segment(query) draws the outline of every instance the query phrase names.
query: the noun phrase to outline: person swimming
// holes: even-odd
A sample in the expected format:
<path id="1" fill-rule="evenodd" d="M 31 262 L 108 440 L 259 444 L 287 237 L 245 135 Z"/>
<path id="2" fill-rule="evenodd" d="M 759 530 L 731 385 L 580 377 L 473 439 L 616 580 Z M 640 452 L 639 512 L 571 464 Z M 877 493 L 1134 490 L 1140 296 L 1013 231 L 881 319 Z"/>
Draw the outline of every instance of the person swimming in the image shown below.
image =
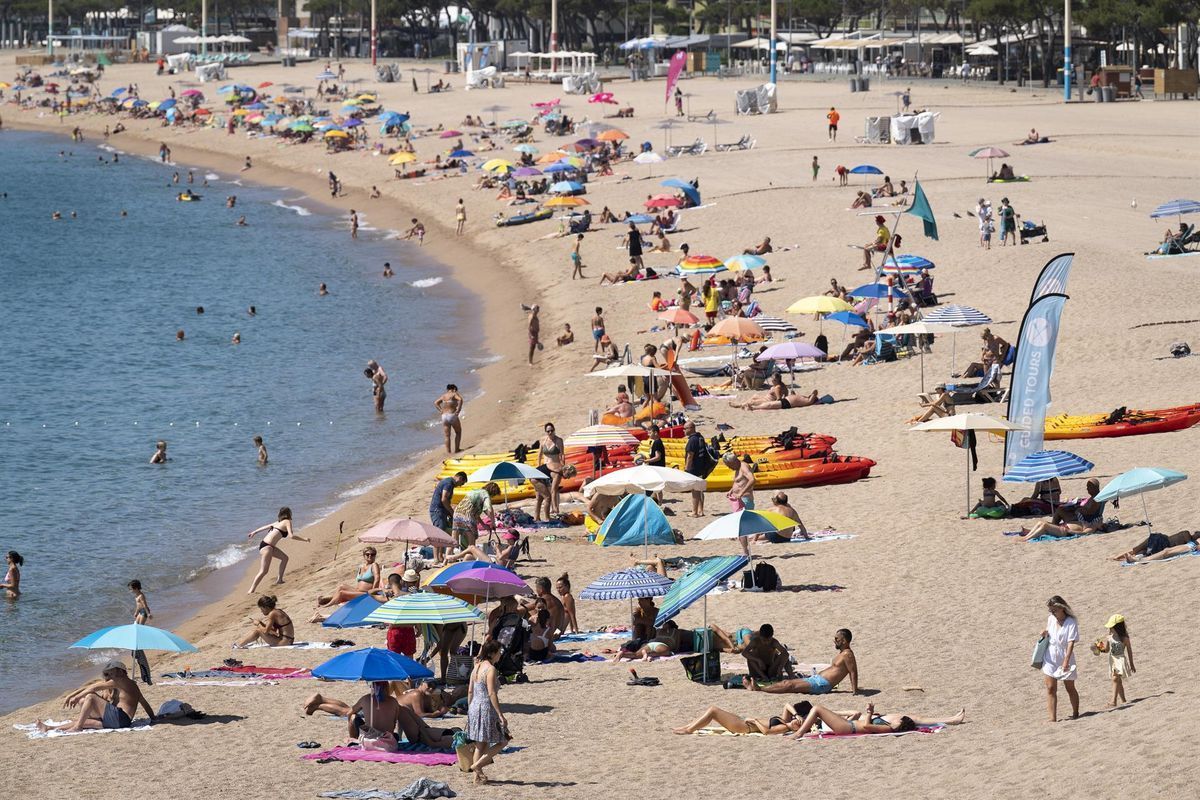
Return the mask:
<path id="1" fill-rule="evenodd" d="M 3 580 L 0 584 L 0 589 L 4 590 L 7 599 L 15 600 L 21 596 L 20 585 L 20 568 L 25 563 L 23 558 L 16 550 L 9 550 L 5 559 L 8 567 Z"/>

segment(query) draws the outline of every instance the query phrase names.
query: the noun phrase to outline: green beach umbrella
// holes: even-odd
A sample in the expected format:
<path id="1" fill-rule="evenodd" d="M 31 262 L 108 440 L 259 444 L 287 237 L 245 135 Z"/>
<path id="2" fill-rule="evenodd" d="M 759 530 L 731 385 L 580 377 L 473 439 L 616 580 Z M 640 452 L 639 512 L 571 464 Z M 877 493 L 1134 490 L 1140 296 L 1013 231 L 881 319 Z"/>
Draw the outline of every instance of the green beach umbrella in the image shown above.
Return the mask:
<path id="1" fill-rule="evenodd" d="M 388 601 L 365 617 L 364 622 L 402 625 L 470 623 L 482 621 L 485 617 L 478 608 L 456 597 L 430 592 L 419 592 L 394 598 Z"/>

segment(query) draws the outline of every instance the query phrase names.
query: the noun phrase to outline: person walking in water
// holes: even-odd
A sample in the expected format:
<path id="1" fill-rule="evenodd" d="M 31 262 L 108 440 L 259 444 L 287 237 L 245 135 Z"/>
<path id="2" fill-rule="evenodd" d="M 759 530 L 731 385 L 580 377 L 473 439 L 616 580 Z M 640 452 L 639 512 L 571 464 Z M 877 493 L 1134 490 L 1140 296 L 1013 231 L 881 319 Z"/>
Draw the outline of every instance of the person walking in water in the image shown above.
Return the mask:
<path id="1" fill-rule="evenodd" d="M 269 460 L 268 453 L 261 435 L 253 437 L 253 442 L 257 449 L 257 461 L 260 466 L 266 466 Z"/>
<path id="2" fill-rule="evenodd" d="M 350 209 L 350 217 L 351 235 L 352 239 L 358 239 L 359 219 L 355 209 Z"/>
<path id="3" fill-rule="evenodd" d="M 380 365 L 374 360 L 370 360 L 364 372 L 366 376 L 372 383 L 372 392 L 374 399 L 374 407 L 376 412 L 383 412 L 386 398 L 386 385 L 388 377 L 386 373 Z"/>
<path id="4" fill-rule="evenodd" d="M 282 540 L 289 537 L 297 541 L 306 543 L 312 541 L 294 533 L 292 526 L 292 513 L 290 507 L 281 507 L 276 522 L 265 525 L 255 529 L 248 534 L 247 539 L 252 538 L 259 533 L 265 531 L 265 535 L 259 545 L 260 557 L 260 567 L 247 594 L 254 594 L 260 582 L 266 575 L 273 560 L 279 560 L 278 576 L 275 584 L 283 584 L 288 557 L 278 546 Z"/>
<path id="5" fill-rule="evenodd" d="M 444 393 L 435 400 L 435 407 L 441 415 L 446 451 L 451 454 L 461 452 L 461 422 L 460 417 L 465 402 L 455 384 L 448 384 Z"/>

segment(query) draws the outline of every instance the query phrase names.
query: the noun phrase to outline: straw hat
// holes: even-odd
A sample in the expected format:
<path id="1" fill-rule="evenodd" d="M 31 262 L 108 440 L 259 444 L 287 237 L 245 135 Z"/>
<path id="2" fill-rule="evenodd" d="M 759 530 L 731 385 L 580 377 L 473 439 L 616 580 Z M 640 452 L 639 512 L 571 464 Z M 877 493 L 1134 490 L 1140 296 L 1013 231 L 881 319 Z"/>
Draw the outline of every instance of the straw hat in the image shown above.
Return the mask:
<path id="1" fill-rule="evenodd" d="M 420 576 L 413 568 L 408 568 L 402 575 L 402 581 L 406 583 L 415 583 L 419 582 Z"/>
<path id="2" fill-rule="evenodd" d="M 1105 625 L 1106 628 L 1110 629 L 1124 622 L 1125 620 L 1121 614 L 1113 614 L 1108 620 Z"/>

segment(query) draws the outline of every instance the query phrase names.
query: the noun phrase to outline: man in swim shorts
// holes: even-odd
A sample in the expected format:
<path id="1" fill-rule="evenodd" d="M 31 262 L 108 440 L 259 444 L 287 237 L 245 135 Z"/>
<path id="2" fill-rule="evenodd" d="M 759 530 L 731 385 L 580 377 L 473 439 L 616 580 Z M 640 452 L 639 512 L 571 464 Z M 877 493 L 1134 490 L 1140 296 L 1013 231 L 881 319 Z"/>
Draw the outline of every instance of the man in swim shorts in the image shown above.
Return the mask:
<path id="1" fill-rule="evenodd" d="M 750 691 L 762 691 L 770 693 L 828 694 L 848 675 L 852 694 L 858 694 L 858 673 L 856 659 L 850 647 L 852 632 L 847 629 L 839 629 L 835 634 L 834 643 L 838 653 L 831 665 L 820 671 L 806 677 L 781 681 L 765 686 L 759 686 L 752 677 L 747 677 L 745 683 Z"/>
<path id="2" fill-rule="evenodd" d="M 132 727 L 132 719 L 139 706 L 144 708 L 149 719 L 153 723 L 155 714 L 135 682 L 129 677 L 125 666 L 119 661 L 111 660 L 103 667 L 101 680 L 88 683 L 67 698 L 66 706 L 80 708 L 77 720 L 52 727 L 47 725 L 41 720 L 37 720 L 37 727 L 39 731 L 64 730 L 75 732 L 87 729 L 126 729 Z"/>
<path id="3" fill-rule="evenodd" d="M 445 391 L 435 402 L 435 408 L 441 413 L 441 421 L 443 428 L 446 452 L 453 454 L 461 451 L 461 428 L 460 415 L 465 403 L 455 384 L 448 384 Z M 451 446 L 451 438 L 452 432 L 454 437 L 453 448 Z"/>

